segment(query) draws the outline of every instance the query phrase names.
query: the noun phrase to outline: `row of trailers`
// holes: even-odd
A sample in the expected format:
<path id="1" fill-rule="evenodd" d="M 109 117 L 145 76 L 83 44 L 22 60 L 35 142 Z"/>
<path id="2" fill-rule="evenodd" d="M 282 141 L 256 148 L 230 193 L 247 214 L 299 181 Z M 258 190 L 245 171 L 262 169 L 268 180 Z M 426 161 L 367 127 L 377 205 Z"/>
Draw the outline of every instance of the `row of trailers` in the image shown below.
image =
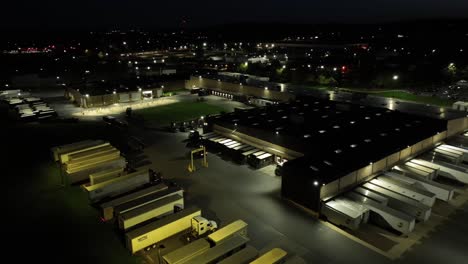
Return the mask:
<path id="1" fill-rule="evenodd" d="M 468 149 L 458 146 L 441 144 L 431 150 L 402 164 L 395 166 L 389 171 L 385 172 L 356 188 L 346 193 L 327 201 L 322 205 L 321 214 L 334 224 L 354 230 L 359 228 L 361 224 L 370 222 L 387 229 L 391 229 L 402 234 L 407 234 L 413 231 L 417 222 L 425 222 L 429 220 L 434 203 L 438 200 L 448 202 L 453 199 L 455 191 L 454 186 L 446 182 L 455 181 L 459 184 L 468 184 L 468 166 L 463 163 L 468 160 Z"/>
<path id="2" fill-rule="evenodd" d="M 203 142 L 202 144 L 212 151 L 218 153 L 222 155 L 230 158 L 234 161 L 239 164 L 249 164 L 252 168 L 259 169 L 264 167 L 275 163 L 275 156 L 272 154 L 245 143 L 239 142 L 223 136 L 218 134 L 214 132 L 210 132 L 201 136 Z"/>
<path id="3" fill-rule="evenodd" d="M 241 220 L 235 221 L 219 229 L 214 221 L 210 221 L 202 216 L 202 210 L 196 207 L 185 208 L 184 190 L 176 185 L 155 181 L 151 171 L 125 172 L 123 166 L 103 166 L 101 161 L 102 157 L 114 152 L 120 153 L 107 142 L 99 140 L 88 140 L 52 148 L 53 158 L 65 171 L 72 182 L 87 182 L 80 186 L 87 193 L 90 203 L 101 210 L 101 221 L 115 225 L 124 239 L 126 247 L 131 254 L 157 247 L 161 242 L 173 239 L 184 241 L 184 245 L 177 248 L 168 248 L 162 257 L 163 263 L 169 264 L 194 263 L 202 264 L 215 263 L 253 263 L 257 264 L 268 263 L 305 263 L 301 258 L 287 254 L 283 249 L 275 248 L 261 255 L 256 249 L 247 244 L 250 240 L 247 235 L 247 223 Z M 66 170 L 77 167 L 84 166 L 84 170 L 76 170 L 74 174 Z"/>

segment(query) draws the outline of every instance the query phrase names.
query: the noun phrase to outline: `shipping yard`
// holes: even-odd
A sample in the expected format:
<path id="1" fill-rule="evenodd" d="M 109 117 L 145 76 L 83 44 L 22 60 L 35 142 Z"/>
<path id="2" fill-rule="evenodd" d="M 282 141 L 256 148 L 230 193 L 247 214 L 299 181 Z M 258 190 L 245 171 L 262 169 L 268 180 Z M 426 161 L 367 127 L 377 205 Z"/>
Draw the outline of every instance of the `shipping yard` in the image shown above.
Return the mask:
<path id="1" fill-rule="evenodd" d="M 35 202 L 52 199 L 73 218 L 85 217 L 91 232 L 102 233 L 102 243 L 107 243 L 108 252 L 116 250 L 121 259 L 148 263 L 211 263 L 207 259 L 224 259 L 222 263 L 247 263 L 268 254 L 282 256 L 293 263 L 309 263 L 317 259 L 327 262 L 345 262 L 342 255 L 330 257 L 333 251 L 325 243 L 339 243 L 344 252 L 367 248 L 366 259 L 383 262 L 397 260 L 402 263 L 410 263 L 413 258 L 421 258 L 421 248 L 437 242 L 437 236 L 452 234 L 456 241 L 460 235 L 452 233 L 453 224 L 464 219 L 468 197 L 466 165 L 468 137 L 450 129 L 458 129 L 464 125 L 456 119 L 436 119 L 393 112 L 383 109 L 312 99 L 306 103 L 297 101 L 293 105 L 281 104 L 259 108 L 244 108 L 231 113 L 207 117 L 203 128 L 185 132 L 170 132 L 147 129 L 132 125 L 125 131 L 101 121 L 89 121 L 73 124 L 62 124 L 66 131 L 55 138 L 45 137 L 44 145 L 54 145 L 35 162 L 47 173 L 41 181 L 42 191 L 31 189 L 40 198 Z M 382 150 L 370 152 L 367 157 L 362 149 L 338 160 L 325 152 L 326 147 L 335 155 L 353 151 L 352 143 L 376 146 L 361 146 L 368 150 L 380 146 Z M 302 164 L 316 172 L 327 169 L 330 178 L 301 178 Z M 200 145 L 207 147 L 206 165 L 196 157 L 191 164 L 189 153 Z M 350 168 L 340 165 L 341 170 L 330 170 L 328 163 L 318 164 L 312 151 L 318 147 L 321 155 L 330 164 L 350 164 Z M 209 237 L 228 229 L 228 242 L 219 245 Z M 300 115 L 305 120 L 319 118 L 320 122 L 309 128 L 302 128 Z M 358 142 L 351 129 L 369 130 L 369 134 L 359 133 L 362 143 Z M 299 138 L 298 133 L 310 144 L 299 144 L 288 136 Z M 47 127 L 26 126 L 41 133 L 47 133 Z M 339 130 L 348 127 L 348 135 L 338 140 Z M 324 117 L 333 114 L 342 116 L 330 123 Z M 236 223 L 242 223 L 241 231 L 229 229 Z M 324 242 L 320 244 L 311 243 L 315 237 L 322 237 Z M 299 191 L 306 186 L 311 186 L 307 196 Z M 378 126 L 379 132 L 361 126 Z M 256 122 L 267 122 L 256 131 Z M 295 188 L 293 180 L 305 181 Z M 188 169 L 189 163 L 196 168 L 191 173 Z M 68 231 L 78 237 L 79 230 Z M 200 230 L 200 225 L 205 225 L 206 233 Z M 401 141 L 401 135 L 406 135 L 407 141 Z M 302 232 L 309 232 L 311 236 L 303 236 Z M 315 195 L 314 188 L 322 189 Z M 355 261 L 364 257 L 357 254 Z M 447 132 L 453 135 L 446 140 Z M 372 168 L 368 169 L 370 159 Z"/>
<path id="2" fill-rule="evenodd" d="M 26 12 L 17 12 L 6 4 L 0 52 L 0 125 L 2 132 L 2 227 L 4 262 L 31 263 L 197 264 L 304 264 L 308 263 L 451 264 L 468 263 L 468 104 L 466 96 L 468 87 L 468 21 L 461 2 L 450 12 L 450 0 L 441 9 L 433 3 L 402 3 L 382 4 L 364 0 L 361 6 L 341 0 L 328 6 L 322 1 L 295 3 L 230 3 L 250 12 L 221 3 L 213 13 L 213 3 L 199 2 L 92 3 L 70 3 L 71 9 L 61 5 L 35 5 Z M 439 11 L 463 14 L 464 19 L 442 15 Z"/>

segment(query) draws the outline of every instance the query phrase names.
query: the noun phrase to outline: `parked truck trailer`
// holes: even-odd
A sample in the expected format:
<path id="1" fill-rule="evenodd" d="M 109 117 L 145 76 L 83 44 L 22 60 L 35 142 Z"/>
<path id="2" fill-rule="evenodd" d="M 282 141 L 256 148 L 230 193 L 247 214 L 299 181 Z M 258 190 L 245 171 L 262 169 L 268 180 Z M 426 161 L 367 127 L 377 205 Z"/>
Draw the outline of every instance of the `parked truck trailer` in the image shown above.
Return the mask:
<path id="1" fill-rule="evenodd" d="M 105 202 L 100 205 L 102 212 L 102 216 L 105 221 L 112 219 L 114 216 L 114 209 L 115 207 L 132 201 L 142 197 L 168 189 L 168 186 L 164 184 L 159 184 L 157 185 L 151 186 L 141 190 L 127 194 L 118 198 Z"/>
<path id="2" fill-rule="evenodd" d="M 166 215 L 174 213 L 176 207 L 180 208 L 184 208 L 184 200 L 182 196 L 176 194 L 161 199 L 154 202 L 130 211 L 123 214 L 119 215 L 118 222 L 119 228 L 123 230 L 127 230 L 147 221 L 165 216 Z"/>
<path id="3" fill-rule="evenodd" d="M 124 168 L 122 167 L 118 167 L 116 168 L 112 168 L 104 170 L 99 172 L 93 173 L 89 175 L 90 183 L 90 185 L 94 185 L 100 183 L 116 178 L 122 176 L 124 172 Z"/>
<path id="4" fill-rule="evenodd" d="M 146 225 L 126 233 L 125 236 L 126 246 L 129 251 L 133 254 L 152 245 L 183 231 L 188 230 L 191 226 L 191 219 L 197 216 L 201 216 L 201 209 L 193 207 L 191 208 L 185 209 L 161 219 L 150 223 Z"/>
<path id="5" fill-rule="evenodd" d="M 184 196 L 183 191 L 184 190 L 178 187 L 171 187 L 171 188 L 150 194 L 117 206 L 114 209 L 114 216 L 117 217 L 121 214 L 125 213 L 129 211 L 134 210 L 140 207 L 172 195 L 177 194 L 183 197 Z"/>
<path id="6" fill-rule="evenodd" d="M 88 194 L 89 200 L 92 202 L 96 202 L 106 197 L 112 197 L 126 192 L 130 190 L 135 189 L 145 184 L 149 183 L 150 179 L 148 171 L 138 171 L 133 173 L 113 179 L 108 181 L 93 185 L 84 187 Z"/>

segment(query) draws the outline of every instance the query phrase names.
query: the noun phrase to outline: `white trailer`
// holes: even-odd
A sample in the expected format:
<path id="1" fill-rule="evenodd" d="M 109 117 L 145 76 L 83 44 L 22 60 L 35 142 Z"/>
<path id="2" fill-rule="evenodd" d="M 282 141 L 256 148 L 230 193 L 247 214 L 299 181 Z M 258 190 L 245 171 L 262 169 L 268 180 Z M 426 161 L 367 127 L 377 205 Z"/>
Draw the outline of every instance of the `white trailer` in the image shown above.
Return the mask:
<path id="1" fill-rule="evenodd" d="M 104 198 L 109 197 L 113 197 L 131 190 L 144 185 L 150 182 L 150 177 L 148 171 L 138 171 L 127 175 L 112 179 L 108 181 L 89 186 L 85 186 L 84 189 L 87 191 L 90 202 L 96 202 Z"/>
<path id="2" fill-rule="evenodd" d="M 360 204 L 348 200 L 341 197 L 338 197 L 334 199 L 329 201 L 322 205 L 321 212 L 322 215 L 326 216 L 327 220 L 336 225 L 346 227 L 352 230 L 356 230 L 360 227 L 361 223 L 367 223 L 369 216 L 369 209 Z"/>
<path id="3" fill-rule="evenodd" d="M 411 161 L 409 161 L 405 163 L 405 165 L 411 168 L 419 170 L 424 172 L 428 174 L 429 179 L 433 179 L 436 178 L 437 174 L 438 171 L 429 167 L 420 165 Z"/>
<path id="4" fill-rule="evenodd" d="M 411 175 L 415 175 L 428 180 L 432 180 L 431 175 L 432 174 L 413 168 L 406 165 L 396 165 L 391 169 L 399 171 L 404 174 L 407 175 L 407 174 Z"/>
<path id="5" fill-rule="evenodd" d="M 467 184 L 468 184 L 468 175 L 467 171 L 468 171 L 463 165 L 459 165 L 444 161 L 433 156 L 432 158 L 427 156 L 425 156 L 421 158 L 423 159 L 434 164 L 439 167 L 439 176 L 440 176 L 456 180 L 462 183 Z"/>
<path id="6" fill-rule="evenodd" d="M 349 192 L 345 194 L 346 197 L 360 203 L 367 208 L 372 212 L 380 216 L 385 222 L 381 222 L 378 217 L 374 222 L 379 225 L 388 226 L 404 234 L 407 234 L 413 231 L 415 226 L 415 218 L 397 210 L 389 207 L 371 198 L 369 195 L 372 192 L 368 192 L 368 196 L 365 191 L 363 192 Z"/>
<path id="7" fill-rule="evenodd" d="M 464 148 L 462 148 L 447 144 L 445 144 L 440 147 L 445 147 L 446 149 L 450 149 L 456 151 L 460 153 L 461 151 L 462 155 L 462 160 L 464 161 L 468 161 L 468 150 Z"/>
<path id="8" fill-rule="evenodd" d="M 433 179 L 437 178 L 438 175 L 440 170 L 440 167 L 433 163 L 420 159 L 412 159 L 411 162 L 419 165 L 425 167 L 429 168 L 433 170 L 434 170 L 434 174 Z"/>
<path id="9" fill-rule="evenodd" d="M 114 208 L 119 205 L 124 204 L 142 197 L 168 189 L 168 186 L 164 184 L 157 184 L 138 191 L 134 192 L 128 194 L 101 204 L 100 206 L 102 211 L 102 216 L 105 221 L 112 219 L 114 216 Z"/>
<path id="10" fill-rule="evenodd" d="M 426 221 L 429 219 L 431 212 L 431 208 L 415 200 L 404 196 L 386 189 L 380 187 L 371 183 L 366 183 L 361 186 L 364 188 L 377 193 L 387 198 L 388 198 L 388 206 L 395 209 L 403 212 L 404 213 L 414 217 L 420 221 Z"/>
<path id="11" fill-rule="evenodd" d="M 140 207 L 134 210 L 132 210 L 123 214 L 119 215 L 118 222 L 119 228 L 123 230 L 127 230 L 149 220 L 159 218 L 164 216 L 170 214 L 174 213 L 176 207 L 180 208 L 184 208 L 184 200 L 182 196 L 176 194 L 158 200 L 154 202 Z"/>
<path id="12" fill-rule="evenodd" d="M 201 216 L 201 210 L 197 208 L 188 208 L 146 225 L 126 233 L 125 236 L 126 246 L 129 251 L 133 254 L 152 245 L 183 231 L 188 230 L 191 226 L 191 219 L 197 216 Z"/>
<path id="13" fill-rule="evenodd" d="M 405 183 L 409 184 L 418 188 L 424 189 L 436 195 L 437 199 L 444 201 L 448 201 L 452 199 L 454 194 L 454 189 L 442 184 L 432 181 L 427 180 L 417 176 L 409 175 L 404 175 L 394 172 L 385 172 L 384 174 L 389 177 Z"/>
<path id="14" fill-rule="evenodd" d="M 412 199 L 416 200 L 425 205 L 431 207 L 434 205 L 436 196 L 435 194 L 427 191 L 422 190 L 400 182 L 390 179 L 386 177 L 380 177 L 375 178 L 370 181 L 373 184 L 386 189 L 402 195 Z"/>

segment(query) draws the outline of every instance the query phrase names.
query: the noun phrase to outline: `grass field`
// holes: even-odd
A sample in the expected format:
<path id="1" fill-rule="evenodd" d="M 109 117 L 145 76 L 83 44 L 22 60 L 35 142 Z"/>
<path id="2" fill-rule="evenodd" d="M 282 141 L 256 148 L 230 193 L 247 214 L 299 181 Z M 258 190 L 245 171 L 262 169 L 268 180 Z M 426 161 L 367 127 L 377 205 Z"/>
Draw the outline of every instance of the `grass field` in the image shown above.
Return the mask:
<path id="1" fill-rule="evenodd" d="M 144 119 L 151 122 L 156 122 L 159 124 L 168 124 L 171 122 L 176 122 L 189 120 L 194 119 L 201 116 L 205 116 L 209 114 L 216 114 L 226 110 L 223 107 L 209 104 L 205 102 L 182 102 L 166 105 L 143 109 L 135 111 L 136 114 L 143 116 Z"/>
<path id="2" fill-rule="evenodd" d="M 3 175 L 9 175 L 3 179 L 2 185 L 9 186 L 2 193 L 5 197 L 4 209 L 8 216 L 3 218 L 2 223 L 4 236 L 9 238 L 9 242 L 4 251 L 16 258 L 18 262 L 40 262 L 55 263 L 143 263 L 141 258 L 130 255 L 123 242 L 123 235 L 116 231 L 113 224 L 100 222 L 100 212 L 89 204 L 86 194 L 78 186 L 74 186 L 65 188 L 60 186 L 60 171 L 51 159 L 49 150 L 51 146 L 68 143 L 88 138 L 111 140 L 113 131 L 106 126 L 89 122 L 85 123 L 58 125 L 35 125 L 12 128 L 8 130 L 11 134 L 5 144 L 6 157 Z"/>

